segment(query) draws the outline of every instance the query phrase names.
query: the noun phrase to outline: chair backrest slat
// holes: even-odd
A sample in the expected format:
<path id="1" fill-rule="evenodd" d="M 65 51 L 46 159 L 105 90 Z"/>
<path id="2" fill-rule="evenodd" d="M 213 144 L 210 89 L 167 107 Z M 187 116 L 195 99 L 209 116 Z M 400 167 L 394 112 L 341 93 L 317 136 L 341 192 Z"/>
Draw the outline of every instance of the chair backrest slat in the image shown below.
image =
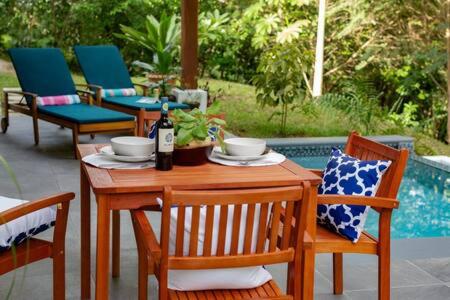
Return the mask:
<path id="1" fill-rule="evenodd" d="M 175 251 L 176 255 L 181 256 L 183 255 L 184 247 L 184 239 L 185 233 L 184 235 L 185 229 L 185 219 L 186 207 L 182 206 L 178 208 L 177 222 L 176 239 L 176 249 Z"/>
<path id="2" fill-rule="evenodd" d="M 233 217 L 233 221 L 231 237 L 231 245 L 230 254 L 232 255 L 236 255 L 238 254 L 238 250 L 240 233 L 240 229 L 242 210 L 242 205 L 240 204 L 234 206 Z"/>
<path id="3" fill-rule="evenodd" d="M 256 249 L 256 253 L 263 253 L 267 238 L 267 221 L 269 210 L 269 203 L 262 203 L 260 209 L 260 215 L 258 224 L 257 243 Z"/>
<path id="4" fill-rule="evenodd" d="M 243 253 L 246 254 L 250 254 L 252 249 L 251 250 L 252 245 L 253 233 L 253 227 L 255 211 L 255 204 L 249 204 L 247 207 L 246 225 L 245 229 L 246 227 L 244 238 L 244 248 Z"/>
<path id="5" fill-rule="evenodd" d="M 285 250 L 289 247 L 290 241 L 294 211 L 294 207 L 295 203 L 293 202 L 288 202 L 284 211 L 283 230 L 283 234 L 281 242 L 281 250 Z"/>
<path id="6" fill-rule="evenodd" d="M 189 245 L 189 255 L 191 256 L 195 256 L 197 255 L 198 243 L 199 223 L 200 219 L 200 208 L 199 206 L 195 206 L 191 208 L 193 209 L 192 210 L 191 229 Z"/>
<path id="7" fill-rule="evenodd" d="M 273 253 L 276 249 L 278 241 L 280 223 L 281 221 L 280 217 L 281 213 L 281 204 L 282 203 L 278 202 L 273 204 L 271 220 L 270 221 L 270 228 L 269 247 L 269 251 Z"/>
<path id="8" fill-rule="evenodd" d="M 220 208 L 219 229 L 218 233 L 217 254 L 219 256 L 223 256 L 225 252 L 225 247 L 227 235 L 227 231 L 228 213 L 228 205 L 221 205 Z"/>
<path id="9" fill-rule="evenodd" d="M 210 256 L 211 254 L 213 230 L 214 215 L 215 207 L 214 205 L 208 205 L 207 208 L 206 216 L 205 221 L 205 234 L 203 251 L 203 255 L 206 256 Z"/>
<path id="10" fill-rule="evenodd" d="M 349 136 L 347 144 L 345 148 L 345 153 L 362 160 L 390 160 L 392 163 L 382 178 L 382 180 L 377 192 L 377 196 L 393 198 L 396 198 L 407 162 L 409 153 L 407 149 L 401 149 L 399 150 L 363 137 L 353 131 Z"/>

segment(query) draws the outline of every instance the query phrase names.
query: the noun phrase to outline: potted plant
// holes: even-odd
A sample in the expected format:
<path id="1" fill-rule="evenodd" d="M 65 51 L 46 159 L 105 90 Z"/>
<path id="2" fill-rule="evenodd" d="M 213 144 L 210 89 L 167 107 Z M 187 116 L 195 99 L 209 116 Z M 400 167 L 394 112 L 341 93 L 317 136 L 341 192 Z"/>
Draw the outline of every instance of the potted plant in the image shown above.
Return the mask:
<path id="1" fill-rule="evenodd" d="M 175 137 L 174 164 L 181 165 L 199 165 L 205 163 L 208 159 L 209 150 L 212 146 L 223 143 L 223 128 L 226 124 L 224 120 L 220 118 L 217 112 L 218 102 L 216 102 L 204 113 L 196 108 L 188 112 L 178 109 L 174 110 L 171 118 L 174 124 Z"/>

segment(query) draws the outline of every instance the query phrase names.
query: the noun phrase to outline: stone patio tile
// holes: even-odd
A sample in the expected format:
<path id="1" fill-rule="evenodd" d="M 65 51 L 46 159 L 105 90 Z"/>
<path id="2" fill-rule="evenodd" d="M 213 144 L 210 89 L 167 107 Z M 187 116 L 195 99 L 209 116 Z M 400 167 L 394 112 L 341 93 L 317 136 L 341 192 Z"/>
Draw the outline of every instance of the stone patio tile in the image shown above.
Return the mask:
<path id="1" fill-rule="evenodd" d="M 450 258 L 431 258 L 427 259 L 415 260 L 411 261 L 413 264 L 424 270 L 436 278 L 444 282 L 450 282 Z"/>
<path id="2" fill-rule="evenodd" d="M 396 288 L 391 289 L 391 298 L 397 300 L 426 300 L 448 300 L 450 297 L 450 287 L 443 285 L 429 285 L 427 286 L 404 287 Z M 365 300 L 378 299 L 377 290 L 366 290 L 362 291 L 352 291 L 348 292 L 350 299 L 355 300 Z"/>
<path id="3" fill-rule="evenodd" d="M 357 264 L 346 261 L 344 257 L 344 290 L 368 290 L 377 288 L 378 265 L 375 263 Z M 420 269 L 416 266 L 407 261 L 400 261 L 391 263 L 391 277 L 392 287 L 412 286 L 417 285 L 440 284 L 443 283 L 426 272 Z M 328 280 L 332 281 L 332 271 L 331 264 L 327 265 L 319 264 L 318 269 Z"/>

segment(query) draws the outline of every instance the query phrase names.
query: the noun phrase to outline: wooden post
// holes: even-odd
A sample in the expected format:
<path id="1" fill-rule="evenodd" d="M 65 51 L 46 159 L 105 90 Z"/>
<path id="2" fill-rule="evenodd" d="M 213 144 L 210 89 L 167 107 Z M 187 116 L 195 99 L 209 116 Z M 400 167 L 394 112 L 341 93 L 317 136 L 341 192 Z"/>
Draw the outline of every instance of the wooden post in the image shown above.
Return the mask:
<path id="1" fill-rule="evenodd" d="M 313 91 L 313 97 L 318 97 L 322 95 L 323 72 L 324 54 L 325 25 L 326 15 L 325 17 L 326 9 L 326 0 L 320 0 L 319 3 L 318 24 L 316 42 L 316 51 L 314 72 Z"/>
<path id="2" fill-rule="evenodd" d="M 181 15 L 181 56 L 182 76 L 181 81 L 184 88 L 194 89 L 197 88 L 198 58 L 198 0 L 182 0 Z"/>

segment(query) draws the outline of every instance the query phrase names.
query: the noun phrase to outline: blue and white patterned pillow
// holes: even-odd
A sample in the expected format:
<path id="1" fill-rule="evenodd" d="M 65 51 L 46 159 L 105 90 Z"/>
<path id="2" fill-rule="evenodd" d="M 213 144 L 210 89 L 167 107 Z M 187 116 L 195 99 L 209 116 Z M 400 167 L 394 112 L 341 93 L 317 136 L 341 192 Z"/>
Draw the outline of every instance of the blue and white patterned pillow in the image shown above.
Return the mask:
<path id="1" fill-rule="evenodd" d="M 0 252 L 10 249 L 13 245 L 17 245 L 29 238 L 38 234 L 46 230 L 55 225 L 56 215 L 56 208 L 52 207 L 47 207 L 18 218 L 4 224 L 0 225 Z M 0 196 L 0 213 L 7 210 L 28 202 L 29 201 L 4 197 Z"/>
<path id="2" fill-rule="evenodd" d="M 391 164 L 391 161 L 385 160 L 377 160 L 363 161 L 347 155 L 343 153 L 340 149 L 333 148 L 323 175 L 322 183 L 319 187 L 318 194 L 356 195 L 375 196 L 383 175 Z M 362 233 L 369 210 L 369 206 L 351 205 L 344 205 L 334 204 L 330 205 L 320 204 L 317 209 L 317 213 L 318 223 L 324 225 L 328 228 L 356 243 Z"/>

